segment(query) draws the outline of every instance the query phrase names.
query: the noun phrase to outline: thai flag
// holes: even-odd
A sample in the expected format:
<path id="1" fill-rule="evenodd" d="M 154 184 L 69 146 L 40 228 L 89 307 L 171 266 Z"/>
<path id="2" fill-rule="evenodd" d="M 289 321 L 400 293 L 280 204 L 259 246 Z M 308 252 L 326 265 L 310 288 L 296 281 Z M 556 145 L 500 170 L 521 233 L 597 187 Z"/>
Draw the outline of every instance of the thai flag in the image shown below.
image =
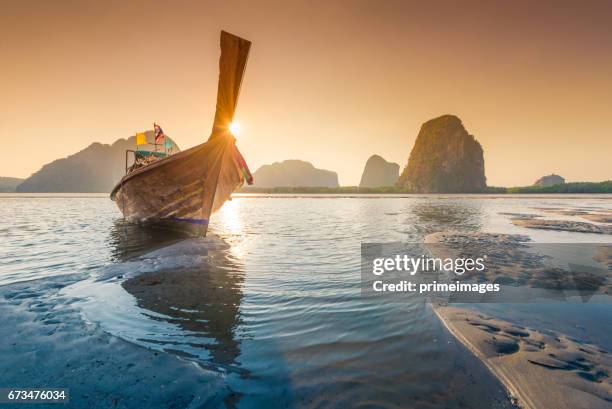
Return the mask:
<path id="1" fill-rule="evenodd" d="M 156 144 L 162 144 L 164 140 L 165 136 L 163 131 L 160 125 L 154 123 L 155 143 Z"/>

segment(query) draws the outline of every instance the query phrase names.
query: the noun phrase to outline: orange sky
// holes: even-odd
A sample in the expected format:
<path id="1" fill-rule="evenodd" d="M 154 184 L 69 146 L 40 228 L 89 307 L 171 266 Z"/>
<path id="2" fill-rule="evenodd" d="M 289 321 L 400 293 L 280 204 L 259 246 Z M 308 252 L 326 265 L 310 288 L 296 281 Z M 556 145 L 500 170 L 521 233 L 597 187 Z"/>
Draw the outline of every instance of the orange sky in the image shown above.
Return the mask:
<path id="1" fill-rule="evenodd" d="M 488 184 L 510 186 L 530 184 L 541 175 L 557 172 L 571 181 L 612 179 L 612 30 L 610 1 L 533 2 L 313 1 L 61 1 L 2 0 L 0 16 L 0 118 L 4 140 L 0 176 L 26 177 L 46 162 L 75 152 L 95 141 L 107 143 L 151 127 L 155 120 L 185 149 L 207 139 L 213 119 L 218 65 L 218 34 L 222 28 L 254 41 L 237 113 L 242 130 L 238 143 L 251 168 L 282 159 L 308 159 L 316 166 L 338 172 L 341 185 L 358 184 L 367 157 L 375 153 L 404 166 L 422 122 L 445 113 L 457 114 L 484 147 Z"/>

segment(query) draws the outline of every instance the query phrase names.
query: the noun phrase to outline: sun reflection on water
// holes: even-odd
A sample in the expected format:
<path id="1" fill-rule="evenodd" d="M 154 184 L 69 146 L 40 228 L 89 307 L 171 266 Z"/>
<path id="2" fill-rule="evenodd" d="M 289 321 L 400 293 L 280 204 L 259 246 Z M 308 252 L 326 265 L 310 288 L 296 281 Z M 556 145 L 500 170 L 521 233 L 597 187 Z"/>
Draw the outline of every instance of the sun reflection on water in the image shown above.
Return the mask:
<path id="1" fill-rule="evenodd" d="M 226 241 L 230 244 L 230 250 L 233 256 L 238 258 L 242 258 L 244 250 L 243 247 L 243 237 L 242 202 L 240 198 L 234 198 L 226 202 L 222 207 L 214 216 L 214 223 L 217 224 L 218 230 Z"/>
<path id="2" fill-rule="evenodd" d="M 224 204 L 216 215 L 224 231 L 232 234 L 236 234 L 241 233 L 242 229 L 242 225 L 240 211 L 240 199 L 234 199 L 228 201 Z"/>

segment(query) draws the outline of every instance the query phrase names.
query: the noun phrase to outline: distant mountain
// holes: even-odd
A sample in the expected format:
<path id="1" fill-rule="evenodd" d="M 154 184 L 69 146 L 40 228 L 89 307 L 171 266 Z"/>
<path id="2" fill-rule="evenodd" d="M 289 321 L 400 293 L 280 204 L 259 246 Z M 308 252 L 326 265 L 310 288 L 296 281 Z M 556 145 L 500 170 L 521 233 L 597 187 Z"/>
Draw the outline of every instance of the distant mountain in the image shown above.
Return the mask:
<path id="1" fill-rule="evenodd" d="M 398 179 L 400 167 L 397 163 L 387 162 L 385 159 L 378 155 L 372 155 L 367 161 L 363 172 L 359 187 L 371 188 L 391 186 L 394 186 Z"/>
<path id="2" fill-rule="evenodd" d="M 0 193 L 10 193 L 15 192 L 18 185 L 24 181 L 25 180 L 21 178 L 5 177 L 0 177 Z"/>
<path id="3" fill-rule="evenodd" d="M 125 160 L 126 150 L 135 148 L 135 135 L 125 139 L 119 139 L 111 145 L 98 143 L 93 143 L 86 148 L 68 157 L 56 160 L 45 165 L 38 171 L 17 186 L 17 192 L 54 192 L 91 193 L 98 192 L 102 193 L 109 192 L 125 173 Z M 153 131 L 147 131 L 147 140 L 152 141 L 154 137 Z M 178 146 L 172 141 L 174 152 L 179 150 Z"/>
<path id="4" fill-rule="evenodd" d="M 459 118 L 453 115 L 444 115 L 424 123 L 421 128 L 409 157 L 408 163 L 398 181 L 398 186 L 403 187 L 418 193 L 455 193 L 480 192 L 486 188 L 483 150 L 479 142 L 467 132 Z"/>
<path id="5" fill-rule="evenodd" d="M 253 173 L 254 181 L 253 187 L 261 188 L 282 187 L 338 187 L 338 177 L 336 172 L 315 168 L 311 163 L 299 160 L 286 160 L 284 161 L 262 166 Z"/>
<path id="6" fill-rule="evenodd" d="M 534 184 L 534 186 L 550 186 L 559 184 L 563 184 L 565 183 L 565 179 L 564 178 L 560 176 L 555 174 L 551 174 L 551 175 L 540 177 Z"/>

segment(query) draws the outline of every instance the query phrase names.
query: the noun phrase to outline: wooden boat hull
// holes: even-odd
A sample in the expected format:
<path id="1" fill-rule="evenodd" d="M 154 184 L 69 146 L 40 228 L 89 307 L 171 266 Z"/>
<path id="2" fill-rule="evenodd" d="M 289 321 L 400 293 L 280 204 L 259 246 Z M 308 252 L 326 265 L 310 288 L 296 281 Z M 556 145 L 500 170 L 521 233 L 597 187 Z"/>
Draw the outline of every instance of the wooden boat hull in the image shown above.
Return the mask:
<path id="1" fill-rule="evenodd" d="M 221 207 L 226 200 L 230 198 L 232 192 L 244 183 L 244 178 L 239 165 L 236 160 L 236 147 L 232 135 L 225 135 L 169 157 L 160 160 L 124 176 L 111 192 L 111 197 L 127 219 L 135 221 L 154 220 L 170 220 L 194 224 L 207 225 L 210 215 Z"/>
<path id="2" fill-rule="evenodd" d="M 236 107 L 241 84 L 251 44 L 246 40 L 226 32 L 222 31 L 220 40 L 221 56 L 219 62 L 219 76 L 216 109 L 212 132 L 207 142 L 165 158 L 159 160 L 132 171 L 124 176 L 112 191 L 111 197 L 128 220 L 142 221 L 146 220 L 175 221 L 203 226 L 204 235 L 211 214 L 220 208 L 230 197 L 233 191 L 245 182 L 252 183 L 252 178 L 244 159 L 235 145 L 235 139 L 230 130 Z"/>

